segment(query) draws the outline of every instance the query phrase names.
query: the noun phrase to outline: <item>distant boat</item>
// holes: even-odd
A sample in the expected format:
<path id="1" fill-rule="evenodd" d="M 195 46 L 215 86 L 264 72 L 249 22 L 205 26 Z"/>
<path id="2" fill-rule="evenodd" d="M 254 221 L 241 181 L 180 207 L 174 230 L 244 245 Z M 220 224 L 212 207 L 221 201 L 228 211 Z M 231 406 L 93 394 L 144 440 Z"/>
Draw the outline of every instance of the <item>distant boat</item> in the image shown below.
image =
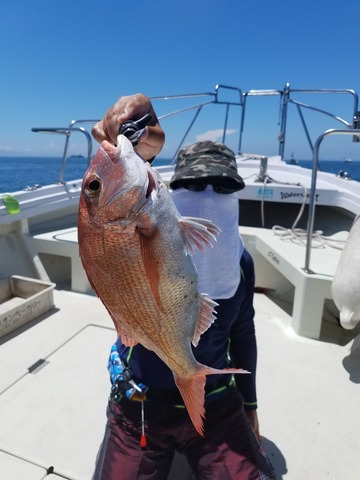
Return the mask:
<path id="1" fill-rule="evenodd" d="M 291 157 L 288 163 L 291 164 L 299 165 L 297 164 L 299 164 L 298 159 L 297 161 L 294 157 L 294 152 L 292 152 Z"/>
<path id="2" fill-rule="evenodd" d="M 347 158 L 345 156 L 344 160 L 344 163 L 352 163 L 352 159 L 351 158 Z"/>
<path id="3" fill-rule="evenodd" d="M 79 154 L 75 155 L 71 155 L 67 158 L 85 158 L 83 155 Z"/>

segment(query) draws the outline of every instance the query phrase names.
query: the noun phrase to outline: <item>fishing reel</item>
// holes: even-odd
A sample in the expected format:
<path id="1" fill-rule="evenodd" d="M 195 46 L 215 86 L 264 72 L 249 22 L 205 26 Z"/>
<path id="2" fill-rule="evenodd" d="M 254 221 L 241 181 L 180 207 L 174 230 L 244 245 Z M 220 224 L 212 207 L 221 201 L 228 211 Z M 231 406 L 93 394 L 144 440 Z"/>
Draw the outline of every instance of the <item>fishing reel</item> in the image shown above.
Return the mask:
<path id="1" fill-rule="evenodd" d="M 116 344 L 111 347 L 111 352 L 108 364 L 108 368 L 112 385 L 111 388 L 111 395 L 115 400 L 120 401 L 123 396 L 124 396 L 130 400 L 139 401 L 144 401 L 146 398 L 147 386 L 141 383 L 136 383 L 132 378 L 132 372 L 122 361 L 117 350 Z"/>
<path id="2" fill-rule="evenodd" d="M 119 130 L 119 134 L 126 136 L 130 140 L 134 147 L 139 143 L 141 137 L 145 131 L 145 127 L 149 124 L 153 117 L 149 114 L 145 114 L 143 117 L 135 121 L 131 120 L 125 122 L 121 124 Z"/>
<path id="3" fill-rule="evenodd" d="M 144 401 L 146 398 L 146 392 L 148 389 L 148 387 L 141 383 L 138 384 L 134 382 L 131 377 L 131 373 L 129 369 L 126 369 L 116 380 L 114 384 L 112 384 L 111 390 L 111 394 L 114 399 L 118 401 L 124 396 L 129 400 L 136 401 Z"/>

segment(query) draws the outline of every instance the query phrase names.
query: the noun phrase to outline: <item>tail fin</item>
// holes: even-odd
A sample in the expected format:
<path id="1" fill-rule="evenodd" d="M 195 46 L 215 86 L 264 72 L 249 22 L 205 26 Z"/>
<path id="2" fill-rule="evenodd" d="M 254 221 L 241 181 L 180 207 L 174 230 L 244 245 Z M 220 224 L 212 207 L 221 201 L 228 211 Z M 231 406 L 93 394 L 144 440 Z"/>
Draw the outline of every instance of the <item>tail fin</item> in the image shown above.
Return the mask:
<path id="1" fill-rule="evenodd" d="M 353 318 L 354 312 L 349 308 L 343 305 L 340 311 L 340 323 L 343 328 L 349 330 L 354 328 L 358 322 L 360 320 Z"/>
<path id="2" fill-rule="evenodd" d="M 231 374 L 236 373 L 251 373 L 245 370 L 232 368 L 222 370 L 213 368 L 200 364 L 198 364 L 196 372 L 193 376 L 187 377 L 180 377 L 174 376 L 176 384 L 184 401 L 186 407 L 192 422 L 199 435 L 204 436 L 204 431 L 203 420 L 205 416 L 204 399 L 205 391 L 206 375 L 213 374 L 222 374 L 227 373 Z"/>

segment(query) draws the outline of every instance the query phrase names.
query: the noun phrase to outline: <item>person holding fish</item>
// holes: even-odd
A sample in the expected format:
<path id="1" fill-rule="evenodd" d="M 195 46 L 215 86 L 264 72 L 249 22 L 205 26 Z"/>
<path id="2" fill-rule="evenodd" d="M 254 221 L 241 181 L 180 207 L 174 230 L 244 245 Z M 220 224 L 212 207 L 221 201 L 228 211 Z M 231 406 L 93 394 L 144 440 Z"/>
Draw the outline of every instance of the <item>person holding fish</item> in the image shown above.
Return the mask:
<path id="1" fill-rule="evenodd" d="M 273 468 L 260 445 L 255 379 L 257 351 L 253 317 L 254 265 L 238 234 L 238 199 L 236 193 L 245 186 L 237 172 L 235 155 L 227 146 L 214 142 L 200 142 L 180 151 L 169 191 L 150 163 L 163 147 L 165 137 L 150 100 L 141 94 L 120 98 L 93 129 L 93 137 L 102 143 L 84 177 L 80 201 L 78 226 L 80 257 L 92 287 L 105 305 L 115 324 L 119 338 L 111 349 L 108 367 L 112 384 L 105 436 L 97 458 L 94 480 L 167 479 L 175 451 L 184 454 L 198 479 L 264 480 L 277 478 Z M 134 123 L 135 133 L 123 134 L 125 124 L 131 129 Z M 136 134 L 136 125 L 141 125 L 141 136 Z M 142 124 L 147 114 L 149 121 L 147 127 Z"/>

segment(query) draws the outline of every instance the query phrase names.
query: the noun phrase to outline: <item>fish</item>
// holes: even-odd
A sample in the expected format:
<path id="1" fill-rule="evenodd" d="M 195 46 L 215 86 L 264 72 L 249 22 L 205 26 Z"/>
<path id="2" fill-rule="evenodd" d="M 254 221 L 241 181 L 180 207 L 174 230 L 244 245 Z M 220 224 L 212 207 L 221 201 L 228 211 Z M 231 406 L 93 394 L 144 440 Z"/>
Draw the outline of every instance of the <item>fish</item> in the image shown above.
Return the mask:
<path id="1" fill-rule="evenodd" d="M 360 320 L 360 302 L 359 289 L 360 267 L 360 250 L 359 246 L 360 232 L 360 221 L 358 216 L 354 221 L 352 225 L 344 247 L 339 260 L 331 285 L 331 291 L 333 300 L 339 311 L 340 321 L 341 326 L 345 329 L 350 330 L 356 327 Z"/>
<path id="2" fill-rule="evenodd" d="M 215 320 L 215 302 L 197 290 L 197 272 L 191 256 L 195 249 L 210 248 L 221 230 L 209 220 L 181 216 L 176 207 L 167 188 L 160 175 L 150 164 L 137 155 L 130 141 L 124 135 L 119 135 L 116 147 L 104 140 L 84 175 L 79 205 L 78 228 L 79 254 L 91 286 L 106 308 L 123 343 L 130 347 L 139 343 L 156 353 L 172 371 L 175 381 L 196 431 L 203 436 L 205 412 L 204 402 L 206 375 L 231 373 L 249 373 L 242 369 L 215 369 L 197 362 L 193 353 L 191 345 L 197 346 L 201 336 Z"/>

